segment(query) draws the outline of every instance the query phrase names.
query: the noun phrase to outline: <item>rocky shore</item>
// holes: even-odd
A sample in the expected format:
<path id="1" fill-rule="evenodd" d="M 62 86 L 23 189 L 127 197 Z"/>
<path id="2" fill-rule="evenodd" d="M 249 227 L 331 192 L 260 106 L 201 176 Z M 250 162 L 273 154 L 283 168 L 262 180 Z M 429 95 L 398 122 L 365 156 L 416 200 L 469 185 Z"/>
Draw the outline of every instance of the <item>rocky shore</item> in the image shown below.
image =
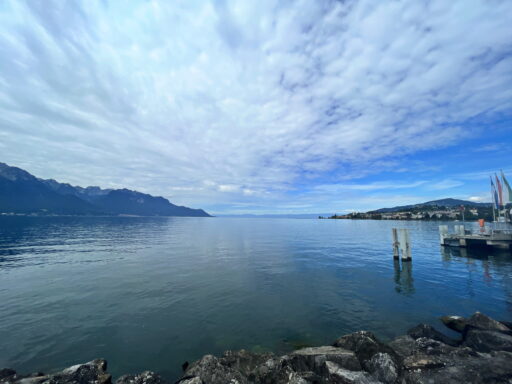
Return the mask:
<path id="1" fill-rule="evenodd" d="M 378 340 L 371 332 L 361 331 L 340 337 L 329 346 L 312 347 L 304 348 L 282 356 L 277 356 L 269 353 L 259 354 L 246 351 L 226 351 L 220 358 L 209 354 L 191 364 L 183 363 L 184 374 L 177 384 L 244 384 L 248 383 L 267 384 L 273 383 L 282 384 L 345 383 L 365 384 L 390 383 L 410 384 L 417 383 L 512 383 L 512 322 L 497 321 L 477 311 L 472 317 L 446 316 L 440 319 L 447 327 L 460 333 L 459 339 L 452 339 L 428 325 L 421 324 L 409 330 L 406 335 L 401 336 L 386 344 Z M 54 374 L 34 373 L 22 376 L 11 369 L 0 369 L 0 384 L 112 384 L 112 377 L 107 371 L 107 362 L 101 358 L 87 363 L 76 365 Z M 125 375 L 118 378 L 114 384 L 162 384 L 167 383 L 158 374 L 147 371 L 137 375 Z"/>

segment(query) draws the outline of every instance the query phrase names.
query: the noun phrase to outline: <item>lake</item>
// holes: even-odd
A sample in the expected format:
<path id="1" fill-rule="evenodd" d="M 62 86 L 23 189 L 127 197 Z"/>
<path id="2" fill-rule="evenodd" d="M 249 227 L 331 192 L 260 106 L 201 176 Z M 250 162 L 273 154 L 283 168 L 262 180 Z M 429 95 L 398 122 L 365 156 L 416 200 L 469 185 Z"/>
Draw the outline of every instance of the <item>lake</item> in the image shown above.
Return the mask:
<path id="1" fill-rule="evenodd" d="M 439 247 L 438 222 L 349 221 L 345 220 L 202 218 L 147 218 L 125 217 L 83 218 L 1 217 L 0 226 L 0 367 L 11 367 L 21 372 L 52 371 L 99 357 L 107 358 L 112 375 L 153 370 L 172 380 L 180 375 L 182 362 L 196 359 L 207 353 L 218 354 L 227 349 L 286 352 L 299 346 L 325 344 L 344 334 L 363 329 L 370 330 L 386 341 L 421 322 L 439 324 L 438 317 L 447 314 L 468 315 L 478 310 L 500 319 L 512 319 L 512 258 L 509 253 L 471 253 Z M 402 267 L 392 260 L 391 227 L 410 228 L 413 262 Z"/>

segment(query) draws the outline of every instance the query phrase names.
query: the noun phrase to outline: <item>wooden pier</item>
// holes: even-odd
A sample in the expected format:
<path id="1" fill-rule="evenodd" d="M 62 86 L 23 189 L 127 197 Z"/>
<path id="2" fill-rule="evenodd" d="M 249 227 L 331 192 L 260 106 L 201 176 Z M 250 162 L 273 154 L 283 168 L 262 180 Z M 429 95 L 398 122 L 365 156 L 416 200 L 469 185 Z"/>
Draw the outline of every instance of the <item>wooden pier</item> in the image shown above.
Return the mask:
<path id="1" fill-rule="evenodd" d="M 488 247 L 512 250 L 512 230 L 508 229 L 493 229 L 483 230 L 479 232 L 472 232 L 465 229 L 464 225 L 455 225 L 454 229 L 454 233 L 448 233 L 448 226 L 446 225 L 439 226 L 440 240 L 440 244 L 444 246 L 465 247 Z"/>

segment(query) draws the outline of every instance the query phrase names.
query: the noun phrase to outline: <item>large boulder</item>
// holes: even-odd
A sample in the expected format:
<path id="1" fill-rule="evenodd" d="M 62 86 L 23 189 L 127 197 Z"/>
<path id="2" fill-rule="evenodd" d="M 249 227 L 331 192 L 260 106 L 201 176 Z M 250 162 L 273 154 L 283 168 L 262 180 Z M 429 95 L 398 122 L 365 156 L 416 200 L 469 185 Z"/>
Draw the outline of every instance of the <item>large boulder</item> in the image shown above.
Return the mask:
<path id="1" fill-rule="evenodd" d="M 464 317 L 458 316 L 442 316 L 440 319 L 446 327 L 447 327 L 457 332 L 462 333 L 466 327 L 467 321 Z"/>
<path id="2" fill-rule="evenodd" d="M 373 377 L 379 381 L 386 384 L 391 384 L 395 383 L 398 377 L 399 373 L 399 369 L 394 359 L 388 354 L 379 352 L 373 356 L 365 365 L 365 369 L 372 374 Z"/>
<path id="3" fill-rule="evenodd" d="M 233 382 L 233 383 L 244 384 L 248 382 L 246 378 L 242 373 L 231 367 L 222 364 L 222 360 L 212 355 L 207 355 L 190 365 L 185 372 L 185 376 L 191 379 L 196 377 L 200 379 L 205 383 L 210 384 L 221 384 Z"/>
<path id="4" fill-rule="evenodd" d="M 250 380 L 255 375 L 254 370 L 256 369 L 270 359 L 275 356 L 271 353 L 253 353 L 243 349 L 238 351 L 233 351 L 229 350 L 225 352 L 220 360 L 221 364 L 232 369 L 236 370 L 240 372 Z"/>
<path id="5" fill-rule="evenodd" d="M 493 319 L 479 312 L 477 312 L 467 319 L 466 324 L 466 329 L 470 328 L 474 328 L 482 330 L 494 331 L 505 332 L 512 332 L 512 330 L 504 324 Z"/>
<path id="6" fill-rule="evenodd" d="M 8 369 L 4 369 L 0 371 L 0 383 L 21 384 L 107 384 L 111 384 L 111 375 L 106 371 L 107 367 L 107 360 L 97 359 L 87 363 L 75 365 L 55 374 L 47 375 L 39 372 L 27 375 L 19 375 L 14 370 Z"/>
<path id="7" fill-rule="evenodd" d="M 470 329 L 465 333 L 463 345 L 469 347 L 478 352 L 505 351 L 512 352 L 512 336 L 508 334 L 496 331 L 476 329 Z"/>
<path id="8" fill-rule="evenodd" d="M 456 352 L 443 357 L 438 357 L 434 360 L 417 361 L 417 363 L 408 367 L 404 372 L 402 382 L 409 384 L 441 383 L 445 384 L 466 383 L 508 383 L 512 382 L 512 354 L 505 352 L 494 352 L 490 354 L 482 354 L 468 355 L 461 357 Z"/>
<path id="9" fill-rule="evenodd" d="M 289 356 L 289 360 L 290 364 L 294 370 L 299 372 L 304 371 L 311 371 L 316 373 L 320 373 L 323 370 L 325 362 L 329 361 L 335 363 L 342 368 L 355 371 L 361 370 L 361 366 L 358 359 L 353 351 L 331 346 L 324 346 L 320 347 L 310 347 L 301 349 L 294 352 Z"/>
<path id="10" fill-rule="evenodd" d="M 161 377 L 155 373 L 151 371 L 145 371 L 140 374 L 136 375 L 124 375 L 120 377 L 116 380 L 115 384 L 161 384 L 165 383 Z"/>
<path id="11" fill-rule="evenodd" d="M 415 327 L 408 330 L 407 334 L 414 339 L 422 338 L 426 338 L 439 341 L 445 344 L 453 346 L 456 346 L 460 343 L 456 341 L 441 333 L 431 326 L 426 324 L 420 324 Z"/>
<path id="12" fill-rule="evenodd" d="M 403 359 L 413 354 L 418 347 L 415 339 L 414 339 L 408 335 L 405 335 L 397 337 L 388 344 L 390 348 L 392 348 L 395 353 Z"/>
<path id="13" fill-rule="evenodd" d="M 325 364 L 325 371 L 322 383 L 350 384 L 381 384 L 381 382 L 377 380 L 368 373 L 363 371 L 356 371 L 348 370 L 331 361 L 327 361 Z"/>
<path id="14" fill-rule="evenodd" d="M 16 371 L 12 369 L 6 368 L 2 369 L 0 369 L 0 382 L 5 381 L 14 377 L 15 375 L 16 377 Z"/>
<path id="15" fill-rule="evenodd" d="M 378 340 L 373 333 L 366 331 L 361 331 L 343 336 L 336 340 L 333 344 L 333 346 L 346 349 L 354 352 L 359 360 L 361 364 L 369 360 L 377 353 L 387 353 L 395 358 L 395 353 L 393 349 Z"/>
<path id="16" fill-rule="evenodd" d="M 251 382 L 258 384 L 313 384 L 322 382 L 322 379 L 320 375 L 311 371 L 302 371 L 296 372 L 290 363 L 290 356 L 286 355 L 278 358 L 274 357 L 269 359 L 255 370 L 253 378 Z"/>

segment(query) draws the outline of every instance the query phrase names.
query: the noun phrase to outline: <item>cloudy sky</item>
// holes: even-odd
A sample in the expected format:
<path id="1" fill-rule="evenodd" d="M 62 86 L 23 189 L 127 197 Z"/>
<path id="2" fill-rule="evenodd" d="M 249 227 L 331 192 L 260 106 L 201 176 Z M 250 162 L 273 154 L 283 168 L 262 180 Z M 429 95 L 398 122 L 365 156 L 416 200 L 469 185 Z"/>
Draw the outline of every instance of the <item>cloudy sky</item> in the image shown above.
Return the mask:
<path id="1" fill-rule="evenodd" d="M 488 174 L 501 168 L 512 177 L 512 2 L 507 0 L 351 1 L 308 0 L 290 1 L 192 1 L 96 1 L 2 0 L 0 4 L 0 161 L 23 168 L 38 176 L 84 186 L 125 187 L 169 198 L 174 203 L 203 208 L 213 213 L 269 213 L 338 212 L 376 208 L 445 197 L 489 200 Z"/>

